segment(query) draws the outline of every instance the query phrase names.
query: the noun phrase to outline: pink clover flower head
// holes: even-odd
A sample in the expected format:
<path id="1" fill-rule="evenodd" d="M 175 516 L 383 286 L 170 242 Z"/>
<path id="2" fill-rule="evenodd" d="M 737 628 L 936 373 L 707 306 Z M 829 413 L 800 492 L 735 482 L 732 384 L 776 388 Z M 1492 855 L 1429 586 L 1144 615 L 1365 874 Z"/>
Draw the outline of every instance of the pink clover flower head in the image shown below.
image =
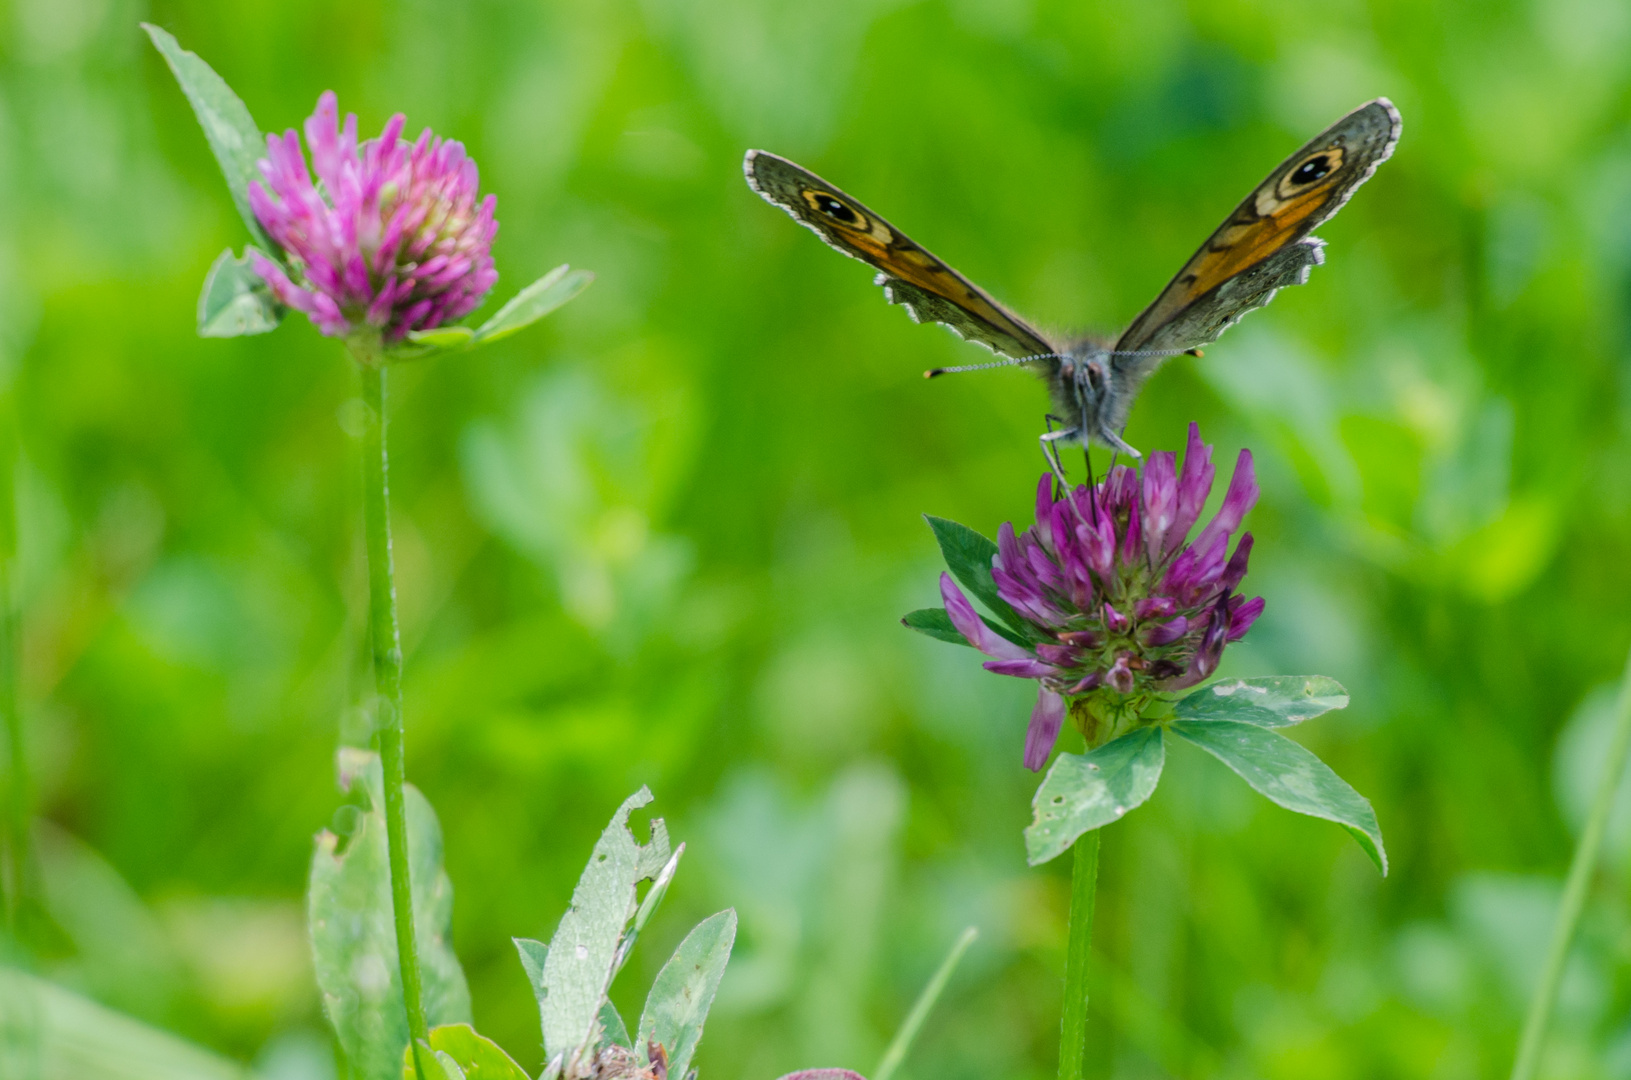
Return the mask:
<path id="1" fill-rule="evenodd" d="M 412 143 L 401 138 L 405 116 L 393 115 L 378 138 L 358 142 L 356 116 L 349 113 L 340 127 L 336 95 L 325 91 L 304 127 L 318 183 L 314 183 L 295 131 L 267 136 L 267 156 L 257 163 L 264 180 L 249 183 L 249 200 L 258 220 L 288 258 L 289 270 L 258 254 L 254 267 L 282 303 L 306 313 L 325 335 L 343 337 L 370 326 L 388 343 L 399 342 L 409 331 L 430 329 L 462 317 L 477 307 L 497 280 L 490 248 L 497 229 L 494 195 L 478 196 L 478 170 L 460 142 L 436 138 L 428 128 Z"/>
<path id="2" fill-rule="evenodd" d="M 1051 752 L 1071 701 L 1095 694 L 1139 695 L 1181 690 L 1198 684 L 1216 671 L 1226 645 L 1243 637 L 1264 609 L 1264 600 L 1237 595 L 1253 544 L 1251 533 L 1243 533 L 1230 554 L 1229 540 L 1259 496 L 1250 452 L 1242 449 L 1219 512 L 1189 541 L 1213 485 L 1211 447 L 1201 442 L 1197 425 L 1191 424 L 1181 472 L 1172 453 L 1151 453 L 1142 473 L 1120 465 L 1090 492 L 1084 485 L 1055 499 L 1052 474 L 1044 474 L 1037 490 L 1037 524 L 1018 535 L 1010 522 L 1001 527 L 991 573 L 999 596 L 1023 620 L 1029 645 L 1019 645 L 988 627 L 948 573 L 941 576 L 941 592 L 950 621 L 969 643 L 991 658 L 983 666 L 996 673 L 1039 680 L 1039 695 L 1027 735 L 1024 760 L 1028 768 L 1039 771 Z"/>

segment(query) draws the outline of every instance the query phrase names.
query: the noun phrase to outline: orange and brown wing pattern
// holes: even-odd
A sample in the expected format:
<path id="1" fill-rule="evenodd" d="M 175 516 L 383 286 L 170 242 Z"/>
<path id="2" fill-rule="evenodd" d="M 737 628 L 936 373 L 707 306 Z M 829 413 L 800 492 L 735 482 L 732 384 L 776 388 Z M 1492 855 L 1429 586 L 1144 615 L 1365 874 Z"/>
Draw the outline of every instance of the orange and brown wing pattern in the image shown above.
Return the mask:
<path id="1" fill-rule="evenodd" d="M 1117 350 L 1179 352 L 1209 343 L 1246 312 L 1267 303 L 1278 288 L 1305 281 L 1310 268 L 1321 263 L 1320 241 L 1308 234 L 1332 216 L 1392 152 L 1401 131 L 1400 115 L 1387 99 L 1379 98 L 1352 111 L 1287 159 L 1243 201 L 1118 340 Z"/>
<path id="2" fill-rule="evenodd" d="M 756 149 L 745 156 L 744 171 L 749 184 L 761 196 L 816 233 L 831 246 L 880 270 L 876 283 L 882 285 L 890 302 L 903 304 L 916 321 L 939 321 L 966 339 L 980 343 L 1005 356 L 1018 358 L 1053 352 L 1053 348 L 1042 335 L 944 263 L 847 194 L 789 160 Z"/>

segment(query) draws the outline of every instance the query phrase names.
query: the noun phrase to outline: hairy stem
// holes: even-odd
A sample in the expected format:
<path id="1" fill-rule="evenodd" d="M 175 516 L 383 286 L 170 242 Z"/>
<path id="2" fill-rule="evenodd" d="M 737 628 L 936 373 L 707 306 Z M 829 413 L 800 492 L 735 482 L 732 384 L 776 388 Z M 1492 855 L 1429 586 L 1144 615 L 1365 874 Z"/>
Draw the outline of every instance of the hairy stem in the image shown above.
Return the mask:
<path id="1" fill-rule="evenodd" d="M 386 827 L 393 910 L 405 1007 L 418 1075 L 427 1075 L 419 1065 L 419 1044 L 429 1036 L 423 1004 L 420 962 L 416 942 L 405 815 L 404 731 L 401 698 L 402 659 L 389 520 L 386 396 L 386 371 L 377 341 L 352 341 L 351 348 L 359 362 L 366 413 L 363 442 L 365 531 L 369 572 L 370 638 L 376 685 L 376 728 L 383 772 Z"/>
<path id="2" fill-rule="evenodd" d="M 1631 748 L 1631 658 L 1628 659 L 1617 703 L 1613 731 L 1587 821 L 1574 851 L 1562 901 L 1554 927 L 1542 976 L 1527 1013 L 1512 1074 L 1512 1080 L 1533 1080 L 1538 1067 L 1547 1027 L 1554 1009 L 1570 949 L 1585 902 L 1613 805 Z"/>
<path id="3" fill-rule="evenodd" d="M 1085 1050 L 1088 996 L 1087 979 L 1100 844 L 1100 830 L 1092 830 L 1082 835 L 1075 843 L 1061 1028 L 1058 1080 L 1082 1080 Z"/>

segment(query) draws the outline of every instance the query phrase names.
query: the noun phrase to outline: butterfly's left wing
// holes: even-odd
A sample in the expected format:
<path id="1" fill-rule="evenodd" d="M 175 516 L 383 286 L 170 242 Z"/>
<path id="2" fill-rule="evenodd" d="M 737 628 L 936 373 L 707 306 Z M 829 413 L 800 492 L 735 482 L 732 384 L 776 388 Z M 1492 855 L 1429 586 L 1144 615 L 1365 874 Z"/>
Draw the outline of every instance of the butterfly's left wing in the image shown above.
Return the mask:
<path id="1" fill-rule="evenodd" d="M 743 168 L 750 187 L 839 250 L 880 270 L 875 283 L 883 286 L 890 302 L 905 305 L 914 320 L 941 322 L 963 337 L 1014 359 L 1054 353 L 1054 348 L 1037 331 L 968 280 L 847 194 L 791 161 L 758 149 L 747 153 Z"/>
<path id="2" fill-rule="evenodd" d="M 1386 98 L 1378 98 L 1349 113 L 1282 163 L 1237 208 L 1118 340 L 1117 351 L 1179 353 L 1211 342 L 1247 312 L 1265 305 L 1281 287 L 1304 283 L 1311 268 L 1323 262 L 1322 241 L 1308 234 L 1338 211 L 1358 187 L 1391 155 L 1402 128 L 1398 112 Z M 1116 357 L 1116 370 L 1136 378 L 1160 363 L 1156 357 Z"/>

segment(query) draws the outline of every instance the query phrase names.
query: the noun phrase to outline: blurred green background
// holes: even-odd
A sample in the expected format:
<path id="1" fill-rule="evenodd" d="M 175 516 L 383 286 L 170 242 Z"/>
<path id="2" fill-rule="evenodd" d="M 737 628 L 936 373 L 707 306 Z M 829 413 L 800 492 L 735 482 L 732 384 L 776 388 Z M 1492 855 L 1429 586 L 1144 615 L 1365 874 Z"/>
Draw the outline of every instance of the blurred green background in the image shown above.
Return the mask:
<path id="1" fill-rule="evenodd" d="M 587 294 L 539 327 L 482 353 L 402 368 L 394 384 L 393 481 L 407 664 L 408 771 L 440 812 L 477 1025 L 537 1068 L 538 1016 L 509 937 L 549 936 L 594 838 L 620 799 L 644 782 L 689 854 L 666 906 L 613 994 L 627 1010 L 695 918 L 734 904 L 742 935 L 698 1060 L 705 1077 L 765 1080 L 798 1065 L 871 1067 L 922 982 L 963 925 L 983 930 L 906 1068 L 911 1077 L 1046 1077 L 1054 1071 L 1068 867 L 1025 868 L 1020 837 L 1034 780 L 1019 763 L 1032 688 L 899 627 L 900 613 L 933 601 L 939 564 L 923 511 L 985 530 L 1030 514 L 1043 390 L 1013 370 L 924 383 L 920 371 L 986 355 L 885 305 L 867 275 L 751 194 L 739 173 L 746 147 L 773 148 L 825 174 L 1044 325 L 1112 329 L 1126 323 L 1268 168 L 1349 107 L 1386 93 L 1405 116 L 1399 152 L 1322 233 L 1330 262 L 1196 359 L 1175 361 L 1147 388 L 1127 436 L 1137 447 L 1176 448 L 1193 418 L 1226 460 L 1250 445 L 1264 488 L 1249 588 L 1269 604 L 1231 673 L 1329 673 L 1349 686 L 1354 706 L 1296 733 L 1375 803 L 1394 865 L 1383 881 L 1342 830 L 1273 808 L 1213 761 L 1176 746 L 1154 801 L 1105 834 L 1088 1060 L 1091 1077 L 1503 1077 L 1595 769 L 1631 626 L 1631 11 L 1622 0 L 1479 3 L 985 0 L 606 0 L 571 3 L 9 1 L 0 46 L 0 357 L 20 415 L 24 698 L 46 925 L 16 961 L 95 1000 L 286 1080 L 336 1075 L 306 955 L 301 899 L 313 837 L 336 808 L 336 743 L 359 737 L 367 692 L 354 374 L 339 348 L 298 318 L 260 339 L 197 340 L 193 305 L 209 261 L 246 238 L 190 109 L 136 21 L 159 22 L 223 73 L 267 131 L 298 125 L 327 87 L 374 133 L 394 110 L 468 144 L 499 204 L 498 300 L 563 260 L 600 275 Z M 1631 1078 L 1631 789 L 1627 789 L 1565 989 L 1545 1076 Z"/>

